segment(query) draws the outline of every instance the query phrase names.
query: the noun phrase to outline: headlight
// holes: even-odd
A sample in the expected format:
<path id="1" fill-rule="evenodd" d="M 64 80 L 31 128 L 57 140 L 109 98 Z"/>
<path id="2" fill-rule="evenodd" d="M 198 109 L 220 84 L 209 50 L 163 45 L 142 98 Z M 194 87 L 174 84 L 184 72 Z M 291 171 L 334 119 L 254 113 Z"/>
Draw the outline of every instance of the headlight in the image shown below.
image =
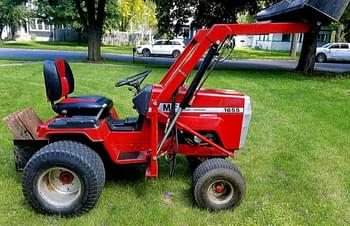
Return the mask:
<path id="1" fill-rule="evenodd" d="M 239 148 L 243 148 L 245 144 L 247 134 L 251 118 L 252 114 L 252 110 L 250 98 L 249 96 L 245 96 L 244 111 L 243 120 L 242 124 L 240 140 L 240 144 Z"/>

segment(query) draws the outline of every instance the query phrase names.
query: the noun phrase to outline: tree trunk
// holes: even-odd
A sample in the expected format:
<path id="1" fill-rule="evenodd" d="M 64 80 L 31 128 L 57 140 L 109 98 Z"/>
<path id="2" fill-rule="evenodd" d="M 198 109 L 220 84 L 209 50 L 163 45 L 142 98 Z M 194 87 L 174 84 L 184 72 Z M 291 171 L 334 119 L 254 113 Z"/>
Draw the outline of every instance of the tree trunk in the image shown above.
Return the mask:
<path id="1" fill-rule="evenodd" d="M 2 37 L 3 29 L 5 27 L 2 26 L 0 26 L 0 47 L 3 43 Z"/>
<path id="2" fill-rule="evenodd" d="M 94 25 L 90 25 L 88 28 L 88 60 L 91 61 L 97 61 L 101 59 L 101 54 L 100 50 L 101 46 L 101 36 L 102 32 Z"/>
<path id="3" fill-rule="evenodd" d="M 16 25 L 12 25 L 10 29 L 11 29 L 11 40 L 15 40 L 16 38 L 17 26 Z"/>
<path id="4" fill-rule="evenodd" d="M 299 37 L 299 33 L 293 33 L 292 36 L 291 45 L 290 52 L 290 56 L 294 58 L 296 57 L 297 51 L 297 45 Z"/>
<path id="5" fill-rule="evenodd" d="M 77 29 L 78 37 L 78 45 L 80 46 L 82 43 L 82 29 L 78 28 L 80 29 Z"/>
<path id="6" fill-rule="evenodd" d="M 343 25 L 342 24 L 338 24 L 337 27 L 335 39 L 335 42 L 340 42 L 341 40 L 341 34 L 343 29 Z"/>
<path id="7" fill-rule="evenodd" d="M 320 26 L 314 25 L 312 25 L 310 29 L 311 30 L 304 34 L 304 38 L 300 57 L 296 70 L 297 71 L 301 72 L 306 75 L 314 73 L 314 69 L 316 57 L 317 39 L 320 28 Z"/>

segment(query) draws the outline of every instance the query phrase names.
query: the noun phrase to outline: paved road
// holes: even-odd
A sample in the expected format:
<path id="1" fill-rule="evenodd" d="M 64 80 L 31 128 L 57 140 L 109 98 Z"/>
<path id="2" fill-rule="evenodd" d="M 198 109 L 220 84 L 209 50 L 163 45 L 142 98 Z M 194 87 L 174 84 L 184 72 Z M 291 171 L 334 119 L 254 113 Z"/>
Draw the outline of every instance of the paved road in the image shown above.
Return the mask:
<path id="1" fill-rule="evenodd" d="M 53 59 L 59 57 L 69 60 L 86 59 L 88 54 L 85 52 L 62 51 L 46 50 L 39 50 L 17 49 L 0 48 L 0 57 L 12 58 L 33 59 Z M 236 60 L 232 61 L 230 60 L 219 64 L 218 67 L 224 68 L 237 69 L 246 69 L 269 70 L 273 69 L 292 70 L 296 67 L 297 61 L 267 60 Z M 331 72 L 339 73 L 350 72 L 350 64 L 342 63 L 326 63 L 320 64 L 316 63 L 316 70 L 320 71 Z M 170 65 L 174 62 L 174 58 L 158 57 L 152 57 L 148 58 L 136 56 L 135 59 L 136 62 L 150 63 L 153 64 Z M 112 54 L 102 54 L 103 57 L 107 59 L 123 62 L 132 62 L 132 55 Z"/>

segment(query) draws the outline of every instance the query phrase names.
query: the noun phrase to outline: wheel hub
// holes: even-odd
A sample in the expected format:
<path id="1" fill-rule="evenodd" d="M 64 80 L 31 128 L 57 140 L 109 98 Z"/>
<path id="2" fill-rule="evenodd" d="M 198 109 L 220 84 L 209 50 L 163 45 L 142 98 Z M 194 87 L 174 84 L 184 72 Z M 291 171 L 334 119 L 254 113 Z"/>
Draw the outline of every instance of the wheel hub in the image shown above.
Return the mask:
<path id="1" fill-rule="evenodd" d="M 82 190 L 82 185 L 79 177 L 72 171 L 62 167 L 54 167 L 48 169 L 40 174 L 39 179 L 37 185 L 38 192 L 42 199 L 52 205 L 59 207 L 66 207 L 72 204 L 76 200 L 80 197 Z"/>
<path id="2" fill-rule="evenodd" d="M 215 192 L 218 193 L 222 193 L 224 190 L 224 188 L 221 183 L 219 183 L 215 185 Z"/>
<path id="3" fill-rule="evenodd" d="M 63 185 L 71 184 L 73 182 L 74 178 L 74 177 L 71 173 L 67 171 L 64 171 L 60 173 L 59 178 L 59 179 Z"/>
<path id="4" fill-rule="evenodd" d="M 213 203 L 220 204 L 224 204 L 228 202 L 232 199 L 234 192 L 234 188 L 232 184 L 228 181 L 220 179 L 213 182 L 212 182 L 208 188 L 207 193 L 208 197 Z"/>

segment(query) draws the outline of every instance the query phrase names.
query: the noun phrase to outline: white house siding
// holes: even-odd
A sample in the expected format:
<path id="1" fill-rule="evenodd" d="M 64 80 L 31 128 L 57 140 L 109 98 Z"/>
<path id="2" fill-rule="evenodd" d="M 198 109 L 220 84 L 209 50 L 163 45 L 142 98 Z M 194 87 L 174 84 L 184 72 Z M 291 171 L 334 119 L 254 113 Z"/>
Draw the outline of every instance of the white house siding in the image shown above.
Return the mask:
<path id="1" fill-rule="evenodd" d="M 6 27 L 2 30 L 4 31 L 0 34 L 2 39 L 6 39 L 4 38 L 8 37 L 9 31 L 8 27 Z"/>
<path id="2" fill-rule="evenodd" d="M 254 36 L 254 39 L 252 48 L 258 49 L 269 50 L 275 50 L 286 51 L 290 50 L 291 45 L 291 41 L 284 41 L 282 37 L 283 37 L 283 34 L 270 34 L 266 35 L 258 35 Z M 301 50 L 302 43 L 300 41 L 300 37 L 297 44 L 297 51 Z"/>
<path id="3" fill-rule="evenodd" d="M 285 51 L 289 51 L 291 47 L 291 42 L 284 42 L 281 41 L 277 42 L 273 42 L 271 46 L 271 50 L 278 50 Z M 297 51 L 301 51 L 302 44 L 301 43 L 297 43 Z"/>
<path id="4" fill-rule="evenodd" d="M 251 46 L 252 48 L 259 49 L 270 50 L 272 45 L 273 34 L 268 34 L 264 35 L 255 35 L 253 39 L 252 46 Z"/>
<path id="5" fill-rule="evenodd" d="M 265 35 L 255 35 L 253 39 L 253 41 L 251 47 L 257 49 L 270 50 L 274 50 L 289 51 L 291 46 L 291 34 L 290 36 L 282 34 L 267 34 Z M 329 27 L 322 27 L 320 32 L 319 34 L 317 46 L 321 46 L 330 42 L 331 30 Z M 302 45 L 303 35 L 299 35 L 299 38 L 297 44 L 297 51 L 301 52 Z"/>
<path id="6" fill-rule="evenodd" d="M 250 35 L 246 36 L 248 35 L 239 35 L 235 37 L 235 41 L 236 47 L 251 47 L 253 43 L 254 36 Z"/>

